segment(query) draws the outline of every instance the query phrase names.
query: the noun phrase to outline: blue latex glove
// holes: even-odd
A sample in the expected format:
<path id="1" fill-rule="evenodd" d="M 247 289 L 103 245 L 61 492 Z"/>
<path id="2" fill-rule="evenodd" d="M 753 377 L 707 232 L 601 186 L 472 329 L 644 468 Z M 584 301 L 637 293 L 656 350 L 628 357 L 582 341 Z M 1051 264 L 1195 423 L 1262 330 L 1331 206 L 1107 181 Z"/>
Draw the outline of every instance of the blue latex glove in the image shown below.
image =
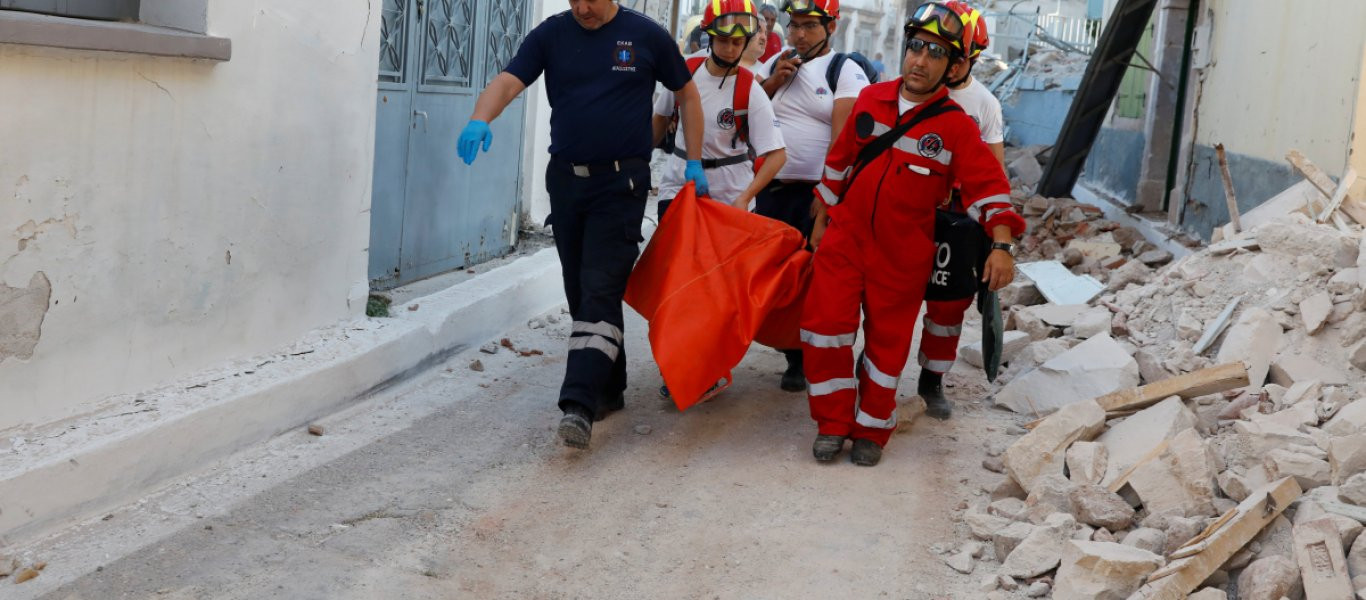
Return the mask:
<path id="1" fill-rule="evenodd" d="M 480 144 L 482 142 L 483 151 L 487 152 L 494 138 L 487 122 L 471 119 L 460 135 L 458 146 L 458 153 L 460 157 L 467 165 L 471 165 L 477 156 Z"/>
<path id="2" fill-rule="evenodd" d="M 700 160 L 688 160 L 686 164 L 685 173 L 685 181 L 690 181 L 695 182 L 696 191 L 699 196 L 709 196 L 709 186 L 704 169 Z"/>

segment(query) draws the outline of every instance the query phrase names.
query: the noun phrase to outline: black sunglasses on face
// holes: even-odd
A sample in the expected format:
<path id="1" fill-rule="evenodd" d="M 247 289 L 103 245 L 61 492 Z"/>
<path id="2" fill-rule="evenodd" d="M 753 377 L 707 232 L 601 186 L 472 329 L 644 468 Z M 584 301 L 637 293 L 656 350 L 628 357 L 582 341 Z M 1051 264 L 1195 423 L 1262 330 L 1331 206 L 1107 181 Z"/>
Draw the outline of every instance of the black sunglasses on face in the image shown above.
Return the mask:
<path id="1" fill-rule="evenodd" d="M 932 59 L 938 59 L 946 57 L 949 53 L 949 49 L 941 44 L 916 38 L 912 38 L 906 42 L 906 49 L 913 53 L 917 54 L 923 51 L 927 50 Z"/>

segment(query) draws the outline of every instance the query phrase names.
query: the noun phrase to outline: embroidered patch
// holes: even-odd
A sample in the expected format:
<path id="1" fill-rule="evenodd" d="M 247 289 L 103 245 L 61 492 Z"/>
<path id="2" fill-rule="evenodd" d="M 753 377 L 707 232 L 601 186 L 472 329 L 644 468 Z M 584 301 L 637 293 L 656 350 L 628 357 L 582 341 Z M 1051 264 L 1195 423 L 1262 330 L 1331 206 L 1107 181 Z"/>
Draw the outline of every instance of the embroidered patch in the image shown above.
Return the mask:
<path id="1" fill-rule="evenodd" d="M 820 96 L 827 95 L 829 92 L 823 87 L 819 87 L 815 90 L 816 95 Z"/>
<path id="2" fill-rule="evenodd" d="M 719 112 L 716 119 L 718 127 L 724 130 L 732 130 L 735 126 L 735 115 L 732 108 L 726 108 Z"/>
<path id="3" fill-rule="evenodd" d="M 924 157 L 933 159 L 939 155 L 944 147 L 944 142 L 938 134 L 930 133 L 921 137 L 918 146 L 918 152 Z"/>
<path id="4" fill-rule="evenodd" d="M 624 71 L 633 72 L 637 69 L 633 66 L 636 57 L 634 49 L 630 43 L 622 42 L 619 41 L 613 56 L 615 62 L 614 71 Z"/>

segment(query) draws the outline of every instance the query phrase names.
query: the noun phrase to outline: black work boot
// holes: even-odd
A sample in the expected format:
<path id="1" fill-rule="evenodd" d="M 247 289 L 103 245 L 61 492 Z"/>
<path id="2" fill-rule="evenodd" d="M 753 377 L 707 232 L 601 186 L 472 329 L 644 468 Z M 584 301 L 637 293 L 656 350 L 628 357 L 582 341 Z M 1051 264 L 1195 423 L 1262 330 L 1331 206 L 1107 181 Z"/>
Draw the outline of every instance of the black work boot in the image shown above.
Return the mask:
<path id="1" fill-rule="evenodd" d="M 826 435 L 818 435 L 815 440 L 812 447 L 813 455 L 817 461 L 824 462 L 832 461 L 838 454 L 842 450 L 845 438 L 844 436 Z"/>
<path id="2" fill-rule="evenodd" d="M 566 446 L 585 450 L 589 444 L 594 416 L 587 408 L 577 403 L 568 403 L 566 407 L 558 428 L 558 434 Z"/>
<path id="3" fill-rule="evenodd" d="M 851 462 L 856 465 L 863 466 L 874 466 L 879 463 L 882 453 L 882 448 L 873 441 L 866 439 L 855 439 L 853 443 L 851 454 Z"/>
<path id="4" fill-rule="evenodd" d="M 922 368 L 918 384 L 918 393 L 926 402 L 926 415 L 941 420 L 947 420 L 951 415 L 951 405 L 943 393 L 942 380 L 942 375 Z"/>
<path id="5" fill-rule="evenodd" d="M 781 379 L 780 388 L 785 391 L 794 392 L 799 392 L 807 390 L 807 381 L 804 374 L 802 350 L 782 350 L 788 362 L 788 366 Z"/>

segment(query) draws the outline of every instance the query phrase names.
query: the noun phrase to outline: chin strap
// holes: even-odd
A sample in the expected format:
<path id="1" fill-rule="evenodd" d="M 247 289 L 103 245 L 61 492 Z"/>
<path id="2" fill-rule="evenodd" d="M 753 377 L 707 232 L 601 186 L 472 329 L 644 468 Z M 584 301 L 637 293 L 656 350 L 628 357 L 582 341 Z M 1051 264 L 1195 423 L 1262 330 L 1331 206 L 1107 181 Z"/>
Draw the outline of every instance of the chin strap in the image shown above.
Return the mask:
<path id="1" fill-rule="evenodd" d="M 717 65 L 725 69 L 722 77 L 717 89 L 721 89 L 724 87 L 726 80 L 733 70 L 740 65 L 744 55 L 753 39 L 754 35 L 746 36 L 746 41 L 738 59 L 734 61 L 725 61 L 721 59 L 716 55 L 715 50 L 714 39 L 711 47 L 709 59 Z"/>

